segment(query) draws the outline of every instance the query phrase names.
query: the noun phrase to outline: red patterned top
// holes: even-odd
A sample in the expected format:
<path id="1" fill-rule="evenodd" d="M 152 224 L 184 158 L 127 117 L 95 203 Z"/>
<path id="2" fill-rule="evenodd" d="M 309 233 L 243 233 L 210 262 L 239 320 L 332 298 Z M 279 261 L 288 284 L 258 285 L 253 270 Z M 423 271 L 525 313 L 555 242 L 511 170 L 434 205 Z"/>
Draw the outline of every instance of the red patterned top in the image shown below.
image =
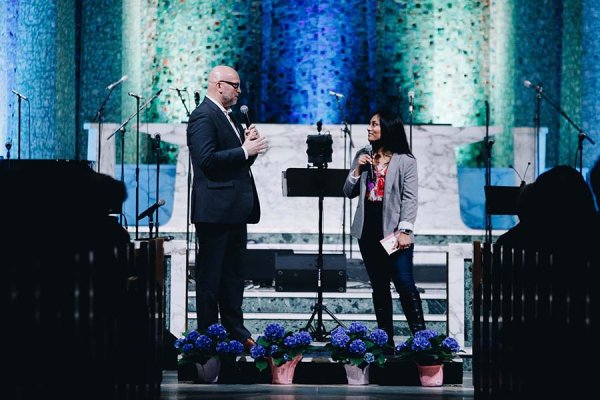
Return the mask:
<path id="1" fill-rule="evenodd" d="M 387 171 L 387 163 L 382 168 L 376 167 L 375 166 L 374 171 L 375 177 L 373 182 L 367 179 L 367 185 L 366 196 L 367 200 L 372 201 L 383 201 L 385 182 L 385 178 Z"/>

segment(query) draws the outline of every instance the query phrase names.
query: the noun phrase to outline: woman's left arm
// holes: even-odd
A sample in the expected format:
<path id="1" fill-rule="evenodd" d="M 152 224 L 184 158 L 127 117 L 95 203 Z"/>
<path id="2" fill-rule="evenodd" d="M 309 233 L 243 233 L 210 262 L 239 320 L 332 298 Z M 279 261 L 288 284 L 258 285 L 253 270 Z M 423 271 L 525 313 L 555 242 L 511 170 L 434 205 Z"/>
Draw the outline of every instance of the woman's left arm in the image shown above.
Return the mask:
<path id="1" fill-rule="evenodd" d="M 406 157 L 401 178 L 401 209 L 400 222 L 398 228 L 412 231 L 416 220 L 418 205 L 418 184 L 417 163 L 415 158 L 411 157 Z"/>
<path id="2" fill-rule="evenodd" d="M 401 185 L 401 191 L 400 195 L 401 209 L 400 222 L 396 231 L 397 247 L 401 249 L 407 248 L 412 244 L 411 233 L 413 231 L 417 213 L 418 203 L 418 180 L 416 159 L 412 157 L 407 157 L 404 162 L 400 177 Z"/>

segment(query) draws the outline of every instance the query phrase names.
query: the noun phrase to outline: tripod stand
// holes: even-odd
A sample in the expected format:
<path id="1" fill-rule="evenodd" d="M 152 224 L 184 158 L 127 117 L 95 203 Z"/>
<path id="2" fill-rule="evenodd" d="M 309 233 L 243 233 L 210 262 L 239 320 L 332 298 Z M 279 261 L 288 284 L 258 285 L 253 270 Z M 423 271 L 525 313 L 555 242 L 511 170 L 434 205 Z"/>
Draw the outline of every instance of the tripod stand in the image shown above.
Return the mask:
<path id="1" fill-rule="evenodd" d="M 284 174 L 284 196 L 318 197 L 318 205 L 319 209 L 318 224 L 319 229 L 318 238 L 318 253 L 316 261 L 317 275 L 317 301 L 313 307 L 313 312 L 304 329 L 312 334 L 316 341 L 323 341 L 329 334 L 323 323 L 323 312 L 327 313 L 338 326 L 345 327 L 323 303 L 323 288 L 322 281 L 323 259 L 323 203 L 324 197 L 344 197 L 342 188 L 349 171 L 348 169 L 328 169 L 323 165 L 318 165 L 316 169 L 288 168 Z M 316 318 L 316 324 L 313 325 Z"/>

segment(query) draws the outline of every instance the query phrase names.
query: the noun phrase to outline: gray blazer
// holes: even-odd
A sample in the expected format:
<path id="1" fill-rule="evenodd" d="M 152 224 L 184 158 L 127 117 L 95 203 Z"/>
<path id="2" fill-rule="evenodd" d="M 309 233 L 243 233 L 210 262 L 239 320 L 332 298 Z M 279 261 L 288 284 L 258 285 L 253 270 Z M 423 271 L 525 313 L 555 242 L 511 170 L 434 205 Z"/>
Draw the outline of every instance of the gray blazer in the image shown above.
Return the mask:
<path id="1" fill-rule="evenodd" d="M 418 200 L 418 179 L 416 158 L 406 154 L 393 154 L 389 164 L 386 176 L 383 201 L 383 237 L 388 235 L 400 229 L 406 229 L 411 231 L 411 239 L 414 244 L 414 224 L 417 216 Z M 358 202 L 351 228 L 351 235 L 357 239 L 361 238 L 364 221 L 364 206 L 366 190 L 367 171 L 362 171 L 359 178 L 352 177 L 354 169 L 358 166 L 358 158 L 367 151 L 360 149 L 355 156 L 348 176 L 344 184 L 343 191 L 348 198 L 358 197 Z"/>

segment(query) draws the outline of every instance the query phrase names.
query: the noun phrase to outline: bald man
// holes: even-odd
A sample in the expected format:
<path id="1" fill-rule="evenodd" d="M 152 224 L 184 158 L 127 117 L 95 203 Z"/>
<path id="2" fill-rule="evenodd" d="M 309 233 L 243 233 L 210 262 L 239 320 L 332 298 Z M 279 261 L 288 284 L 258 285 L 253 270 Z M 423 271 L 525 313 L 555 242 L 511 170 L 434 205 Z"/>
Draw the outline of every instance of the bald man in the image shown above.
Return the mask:
<path id="1" fill-rule="evenodd" d="M 200 332 L 220 320 L 233 339 L 240 340 L 248 351 L 254 344 L 251 334 L 244 326 L 242 308 L 244 285 L 244 270 L 241 262 L 247 246 L 247 223 L 258 223 L 260 216 L 260 205 L 253 177 L 250 168 L 258 156 L 269 148 L 266 138 L 262 137 L 254 124 L 245 129 L 233 117 L 230 107 L 236 104 L 241 91 L 241 82 L 236 70 L 227 66 L 217 66 L 209 73 L 207 94 L 203 101 L 190 115 L 187 128 L 187 140 L 193 167 L 193 181 L 191 205 L 191 222 L 195 224 L 198 246 L 195 264 L 197 327 Z"/>

